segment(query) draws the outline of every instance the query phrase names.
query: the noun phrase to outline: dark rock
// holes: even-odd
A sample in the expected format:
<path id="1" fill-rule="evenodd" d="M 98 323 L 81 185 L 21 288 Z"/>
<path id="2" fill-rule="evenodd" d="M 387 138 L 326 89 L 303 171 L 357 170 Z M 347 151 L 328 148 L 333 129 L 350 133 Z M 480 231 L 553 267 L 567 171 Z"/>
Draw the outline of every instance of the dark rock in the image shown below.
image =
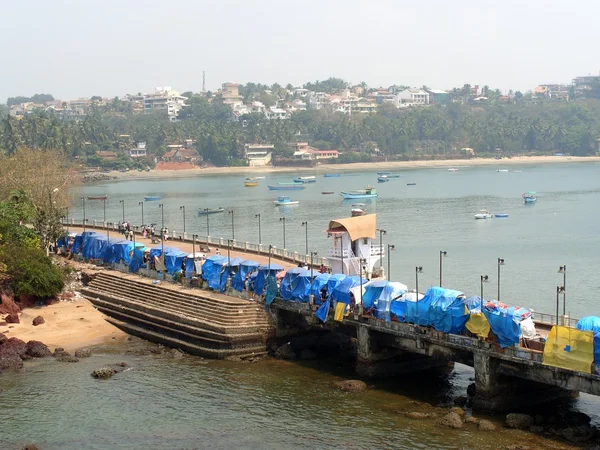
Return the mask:
<path id="1" fill-rule="evenodd" d="M 449 412 L 458 414 L 461 418 L 465 418 L 466 414 L 466 413 L 464 410 L 464 409 L 457 407 L 452 407 Z"/>
<path id="2" fill-rule="evenodd" d="M 461 416 L 455 412 L 451 412 L 440 418 L 437 422 L 436 420 L 436 425 L 443 427 L 449 428 L 453 428 L 457 429 L 463 427 L 463 421 Z"/>
<path id="3" fill-rule="evenodd" d="M 152 353 L 150 349 L 145 348 L 143 349 L 128 350 L 124 353 L 128 355 L 145 356 L 149 355 Z"/>
<path id="4" fill-rule="evenodd" d="M 60 347 L 56 347 L 52 355 L 54 357 L 58 357 L 63 356 L 65 355 L 70 356 L 70 353 L 65 351 L 64 348 Z"/>
<path id="5" fill-rule="evenodd" d="M 476 418 L 472 416 L 466 416 L 464 419 L 465 423 L 469 423 L 478 424 L 480 423 L 480 419 Z"/>
<path id="6" fill-rule="evenodd" d="M 279 359 L 283 359 L 290 360 L 296 359 L 296 355 L 291 345 L 289 342 L 277 348 L 277 349 L 274 356 Z"/>
<path id="7" fill-rule="evenodd" d="M 560 433 L 563 438 L 570 442 L 579 443 L 588 442 L 596 436 L 596 428 L 585 426 L 578 426 L 576 427 L 571 427 L 563 429 Z"/>
<path id="8" fill-rule="evenodd" d="M 128 364 L 125 362 L 119 362 L 114 365 L 121 368 L 125 368 L 128 367 Z"/>
<path id="9" fill-rule="evenodd" d="M 302 360 L 313 360 L 317 359 L 317 355 L 313 350 L 309 349 L 305 349 L 301 351 L 300 358 Z"/>
<path id="10" fill-rule="evenodd" d="M 456 397 L 453 401 L 454 405 L 461 407 L 463 407 L 467 404 L 468 400 L 469 399 L 465 396 L 458 396 L 460 397 Z"/>
<path id="11" fill-rule="evenodd" d="M 505 447 L 506 450 L 531 450 L 531 448 L 529 446 L 521 444 L 512 444 Z"/>
<path id="12" fill-rule="evenodd" d="M 5 321 L 8 323 L 14 323 L 12 324 L 20 323 L 20 320 L 18 314 L 14 313 L 16 314 L 9 314 L 5 317 Z"/>
<path id="13" fill-rule="evenodd" d="M 335 386 L 341 390 L 348 392 L 363 391 L 367 389 L 367 385 L 363 381 L 357 380 L 343 380 L 345 381 L 335 382 Z"/>
<path id="14" fill-rule="evenodd" d="M 483 431 L 496 431 L 497 429 L 496 425 L 490 421 L 489 420 L 481 419 L 479 422 L 478 426 L 478 430 Z"/>
<path id="15" fill-rule="evenodd" d="M 8 339 L 5 334 L 1 333 L 0 334 L 0 345 Z"/>
<path id="16" fill-rule="evenodd" d="M 538 425 L 534 425 L 529 428 L 530 433 L 531 432 L 534 433 L 541 434 L 545 431 L 543 426 Z"/>
<path id="17" fill-rule="evenodd" d="M 515 413 L 511 413 L 506 416 L 506 426 L 510 428 L 521 429 L 521 430 L 530 428 L 533 424 L 534 420 L 532 416 L 525 414 Z"/>
<path id="18" fill-rule="evenodd" d="M 37 326 L 45 323 L 45 321 L 43 317 L 42 316 L 38 316 L 34 318 L 32 322 L 33 326 Z"/>
<path id="19" fill-rule="evenodd" d="M 5 321 L 0 321 L 0 326 L 6 326 L 9 324 Z"/>
<path id="20" fill-rule="evenodd" d="M 538 426 L 539 426 L 544 424 L 545 420 L 544 416 L 540 414 L 536 414 L 534 417 L 534 424 Z"/>
<path id="21" fill-rule="evenodd" d="M 23 341 L 17 338 L 13 337 L 8 339 L 4 342 L 0 348 L 0 357 L 4 354 L 15 354 L 20 357 L 25 357 L 26 353 L 26 348 L 27 344 Z"/>
<path id="22" fill-rule="evenodd" d="M 113 376 L 116 372 L 113 368 L 109 367 L 101 367 L 103 368 L 95 369 L 91 374 L 91 376 L 98 379 L 107 379 Z"/>
<path id="23" fill-rule="evenodd" d="M 21 450 L 39 450 L 39 447 L 35 444 L 25 444 L 27 445 L 23 446 Z"/>
<path id="24" fill-rule="evenodd" d="M 0 373 L 6 371 L 14 371 L 18 372 L 23 370 L 23 361 L 17 354 L 13 353 L 8 353 L 4 354 L 0 354 Z"/>
<path id="25" fill-rule="evenodd" d="M 39 358 L 51 356 L 52 354 L 48 347 L 43 343 L 39 341 L 32 340 L 27 343 L 26 348 L 26 354 L 36 358 Z"/>
<path id="26" fill-rule="evenodd" d="M 82 348 L 75 351 L 74 356 L 77 358 L 82 358 L 91 357 L 92 353 L 90 349 L 88 348 Z"/>
<path id="27" fill-rule="evenodd" d="M 568 426 L 576 427 L 580 426 L 589 425 L 591 421 L 591 417 L 582 412 L 576 411 L 568 411 L 560 415 L 561 419 L 559 423 L 561 423 L 565 426 L 570 427 Z"/>
<path id="28" fill-rule="evenodd" d="M 79 359 L 68 354 L 68 352 L 63 352 L 65 353 L 57 357 L 57 361 L 61 362 L 65 362 L 74 363 L 79 362 Z"/>
<path id="29" fill-rule="evenodd" d="M 471 383 L 467 388 L 467 395 L 471 397 L 475 397 L 476 395 L 476 385 L 475 383 Z"/>

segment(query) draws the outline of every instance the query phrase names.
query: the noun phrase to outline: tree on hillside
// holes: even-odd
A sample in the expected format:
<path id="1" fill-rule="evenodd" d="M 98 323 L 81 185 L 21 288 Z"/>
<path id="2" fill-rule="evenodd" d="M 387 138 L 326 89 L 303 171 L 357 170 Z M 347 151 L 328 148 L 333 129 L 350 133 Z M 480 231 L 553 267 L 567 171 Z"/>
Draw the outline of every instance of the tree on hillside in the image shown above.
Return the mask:
<path id="1" fill-rule="evenodd" d="M 349 83 L 344 80 L 340 78 L 331 77 L 324 81 L 307 82 L 303 87 L 310 90 L 319 92 L 334 93 L 338 92 L 348 87 Z"/>
<path id="2" fill-rule="evenodd" d="M 30 97 L 21 96 L 13 97 L 9 97 L 7 100 L 7 106 L 11 106 L 17 104 L 32 102 L 34 103 L 41 104 L 54 100 L 54 97 L 50 94 L 35 94 Z"/>

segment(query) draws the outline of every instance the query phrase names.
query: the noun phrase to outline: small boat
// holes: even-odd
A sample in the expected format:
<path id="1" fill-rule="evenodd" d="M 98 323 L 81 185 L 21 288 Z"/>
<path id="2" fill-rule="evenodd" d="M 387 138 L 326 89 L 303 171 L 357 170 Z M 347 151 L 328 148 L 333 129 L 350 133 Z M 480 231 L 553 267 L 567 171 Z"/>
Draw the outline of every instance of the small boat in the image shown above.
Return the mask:
<path id="1" fill-rule="evenodd" d="M 271 190 L 300 190 L 305 189 L 305 187 L 303 183 L 281 183 L 277 185 L 268 185 L 268 189 Z"/>
<path id="2" fill-rule="evenodd" d="M 509 214 L 507 213 L 495 213 L 494 216 L 496 218 L 508 218 L 509 216 Z"/>
<path id="3" fill-rule="evenodd" d="M 258 186 L 259 182 L 255 179 L 252 178 L 248 178 L 244 180 L 244 185 L 247 187 L 254 187 Z"/>
<path id="4" fill-rule="evenodd" d="M 393 173 L 391 172 L 377 172 L 377 175 L 381 176 L 386 175 L 390 175 Z"/>
<path id="5" fill-rule="evenodd" d="M 480 212 L 474 215 L 474 218 L 477 219 L 487 219 L 492 218 L 495 216 L 486 210 L 480 210 Z"/>
<path id="6" fill-rule="evenodd" d="M 316 177 L 314 176 L 303 176 L 301 177 L 297 177 L 292 180 L 296 183 L 311 183 L 316 182 Z"/>
<path id="7" fill-rule="evenodd" d="M 366 211 L 366 205 L 363 203 L 356 203 L 358 204 L 353 204 L 351 207 L 351 216 L 354 217 L 363 215 Z"/>
<path id="8" fill-rule="evenodd" d="M 455 172 L 459 170 L 458 168 L 448 168 L 448 171 L 451 172 Z"/>
<path id="9" fill-rule="evenodd" d="M 280 206 L 295 205 L 299 203 L 300 202 L 296 200 L 292 200 L 289 196 L 279 196 L 275 202 L 274 202 L 276 206 Z"/>
<path id="10" fill-rule="evenodd" d="M 523 194 L 522 195 L 522 196 L 524 203 L 535 203 L 537 200 L 536 192 L 534 191 L 529 191 Z"/>
<path id="11" fill-rule="evenodd" d="M 388 182 L 389 180 L 388 176 L 384 175 L 382 176 L 380 176 L 377 178 L 378 182 L 382 183 L 384 182 Z"/>
<path id="12" fill-rule="evenodd" d="M 107 199 L 107 195 L 104 195 L 100 196 L 87 196 L 87 200 L 105 200 Z"/>
<path id="13" fill-rule="evenodd" d="M 251 178 L 254 180 L 258 180 L 265 179 L 265 176 L 256 176 Z"/>
<path id="14" fill-rule="evenodd" d="M 497 172 L 509 172 L 509 170 L 507 169 L 498 169 Z"/>
<path id="15" fill-rule="evenodd" d="M 415 183 L 407 183 L 407 186 L 414 186 L 417 184 Z"/>
<path id="16" fill-rule="evenodd" d="M 220 207 L 218 208 L 212 208 L 214 209 L 208 208 L 198 208 L 197 213 L 199 215 L 206 215 L 218 213 L 222 213 L 224 212 L 224 208 Z"/>
<path id="17" fill-rule="evenodd" d="M 147 196 L 143 198 L 145 199 L 143 200 L 148 201 L 156 201 L 161 200 L 161 197 L 159 196 Z"/>
<path id="18" fill-rule="evenodd" d="M 336 173 L 328 173 L 324 174 L 324 177 L 340 177 L 340 174 Z"/>
<path id="19" fill-rule="evenodd" d="M 334 191 L 322 191 L 322 194 L 326 195 L 329 194 L 334 194 Z"/>
<path id="20" fill-rule="evenodd" d="M 343 191 L 339 194 L 345 199 L 371 198 L 374 198 L 378 196 L 376 189 L 372 186 L 368 186 L 364 190 L 360 190 L 345 192 Z"/>
<path id="21" fill-rule="evenodd" d="M 389 178 L 398 178 L 401 176 L 397 174 L 391 174 L 386 176 Z"/>

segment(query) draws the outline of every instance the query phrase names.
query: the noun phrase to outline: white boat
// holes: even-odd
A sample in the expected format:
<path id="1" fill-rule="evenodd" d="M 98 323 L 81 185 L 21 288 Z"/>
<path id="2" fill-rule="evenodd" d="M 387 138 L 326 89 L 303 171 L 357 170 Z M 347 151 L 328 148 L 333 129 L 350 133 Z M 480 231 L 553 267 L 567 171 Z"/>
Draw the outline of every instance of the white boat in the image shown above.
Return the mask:
<path id="1" fill-rule="evenodd" d="M 351 216 L 354 217 L 363 215 L 366 211 L 366 204 L 362 203 L 358 203 L 356 204 L 352 204 L 351 209 Z"/>
<path id="2" fill-rule="evenodd" d="M 258 180 L 265 179 L 265 176 L 256 176 L 251 178 L 254 178 L 252 179 Z"/>
<path id="3" fill-rule="evenodd" d="M 497 172 L 509 172 L 509 170 L 507 169 L 498 169 Z"/>
<path id="4" fill-rule="evenodd" d="M 493 218 L 494 216 L 494 215 L 486 210 L 480 210 L 479 213 L 475 214 L 474 217 L 476 219 L 486 219 Z"/>
<path id="5" fill-rule="evenodd" d="M 451 172 L 455 172 L 459 170 L 458 168 L 448 168 L 448 171 Z"/>
<path id="6" fill-rule="evenodd" d="M 293 179 L 294 182 L 299 183 L 311 183 L 316 182 L 316 177 L 314 176 L 300 176 L 302 177 L 297 177 Z"/>
<path id="7" fill-rule="evenodd" d="M 276 206 L 280 206 L 295 205 L 299 203 L 300 202 L 296 200 L 292 200 L 289 196 L 279 196 L 274 202 Z"/>

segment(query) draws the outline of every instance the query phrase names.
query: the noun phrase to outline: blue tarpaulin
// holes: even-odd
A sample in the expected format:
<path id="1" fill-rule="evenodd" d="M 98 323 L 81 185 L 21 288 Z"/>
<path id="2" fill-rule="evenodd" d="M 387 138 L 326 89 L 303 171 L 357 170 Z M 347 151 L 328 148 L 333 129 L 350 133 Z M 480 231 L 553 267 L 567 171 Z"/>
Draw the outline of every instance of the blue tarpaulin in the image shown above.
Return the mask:
<path id="1" fill-rule="evenodd" d="M 82 256 L 86 259 L 102 259 L 104 256 L 104 251 L 108 244 L 108 239 L 106 235 L 92 235 L 87 237 L 84 241 L 82 251 Z"/>
<path id="2" fill-rule="evenodd" d="M 327 322 L 328 313 L 330 308 L 331 302 L 331 301 L 328 297 L 328 299 L 324 301 L 322 305 L 318 308 L 315 314 L 317 318 L 323 322 Z"/>
<path id="3" fill-rule="evenodd" d="M 256 278 L 254 282 L 254 292 L 258 295 L 262 295 L 264 291 L 268 274 L 275 276 L 277 272 L 283 270 L 283 267 L 277 264 L 271 263 L 270 266 L 266 265 L 262 265 L 258 268 L 258 272 Z"/>
<path id="4" fill-rule="evenodd" d="M 425 295 L 419 297 L 418 301 L 405 301 L 406 309 L 406 322 L 424 326 L 431 326 L 432 322 L 429 316 L 429 309 L 432 300 L 435 296 L 435 291 L 432 292 L 432 289 L 440 289 L 438 288 L 435 287 L 428 289 Z"/>
<path id="5" fill-rule="evenodd" d="M 184 274 L 185 278 L 191 278 L 193 275 L 195 268 L 195 262 L 193 258 L 193 255 L 188 255 L 188 257 L 185 264 L 185 272 Z"/>
<path id="6" fill-rule="evenodd" d="M 391 307 L 392 301 L 402 296 L 407 290 L 407 286 L 401 283 L 382 280 L 376 280 L 369 284 L 363 295 L 363 305 L 364 307 L 365 295 L 370 291 L 374 291 L 373 295 L 369 294 L 375 298 L 374 300 L 375 316 L 380 319 L 383 319 L 389 322 L 391 319 Z"/>
<path id="7" fill-rule="evenodd" d="M 154 260 L 154 257 L 159 257 L 162 255 L 162 251 L 163 251 L 162 247 L 154 247 L 150 249 L 150 251 L 149 256 L 150 260 Z"/>
<path id="8" fill-rule="evenodd" d="M 596 365 L 600 365 L 600 332 L 594 334 L 594 364 Z"/>
<path id="9" fill-rule="evenodd" d="M 315 304 L 320 305 L 322 300 L 326 300 L 327 296 L 323 297 L 322 293 L 326 295 L 327 289 L 326 287 L 331 275 L 327 273 L 319 273 L 313 280 L 311 284 L 311 290 L 310 292 L 314 297 Z"/>
<path id="10" fill-rule="evenodd" d="M 131 258 L 131 254 L 134 248 L 134 243 L 131 241 L 125 240 L 121 240 L 112 244 L 112 252 L 113 258 L 110 262 L 118 262 L 122 260 L 124 264 L 129 264 Z"/>
<path id="11" fill-rule="evenodd" d="M 466 298 L 464 293 L 454 290 L 435 287 L 429 310 L 429 316 L 433 326 L 437 331 L 441 331 L 446 333 L 459 334 L 464 328 L 469 318 L 470 314 L 465 305 Z"/>
<path id="12" fill-rule="evenodd" d="M 248 260 L 246 261 L 242 261 L 239 265 L 237 273 L 233 276 L 232 281 L 232 288 L 240 292 L 244 290 L 245 286 L 245 282 L 248 275 L 257 269 L 260 265 L 257 261 Z"/>
<path id="13" fill-rule="evenodd" d="M 167 269 L 167 273 L 172 274 L 178 273 L 183 270 L 183 260 L 187 257 L 187 253 L 180 250 L 181 249 L 175 248 L 170 247 L 165 249 L 164 261 Z"/>
<path id="14" fill-rule="evenodd" d="M 310 291 L 311 287 L 312 277 L 315 273 L 309 269 L 304 269 L 304 271 L 298 274 L 298 275 L 293 286 L 292 295 L 292 300 L 303 302 L 309 302 L 310 298 Z"/>
<path id="15" fill-rule="evenodd" d="M 202 267 L 202 278 L 208 282 L 208 287 L 214 289 L 220 289 L 221 271 L 223 267 L 222 262 L 227 259 L 220 255 L 214 255 L 208 258 L 207 258 Z"/>
<path id="16" fill-rule="evenodd" d="M 137 247 L 137 245 L 133 252 L 133 254 L 129 263 L 129 268 L 130 272 L 137 273 L 140 267 L 142 266 L 145 249 L 144 247 Z"/>
<path id="17" fill-rule="evenodd" d="M 497 302 L 489 301 L 481 308 L 488 322 L 493 333 L 497 336 L 498 342 L 502 348 L 508 347 L 519 343 L 521 334 L 520 322 L 524 319 L 531 316 L 531 311 L 525 308 L 517 307 L 508 307 Z"/>
<path id="18" fill-rule="evenodd" d="M 280 284 L 280 295 L 282 299 L 287 300 L 292 300 L 292 292 L 296 285 L 296 281 L 299 276 L 307 270 L 300 267 L 293 267 L 287 271 Z"/>
<path id="19" fill-rule="evenodd" d="M 81 252 L 83 245 L 83 236 L 81 235 L 76 235 L 73 243 L 72 250 L 73 254 L 78 254 Z"/>
<path id="20" fill-rule="evenodd" d="M 358 276 L 351 275 L 346 277 L 336 286 L 331 295 L 331 299 L 336 302 L 341 302 L 349 305 L 351 301 L 350 290 L 356 286 L 360 286 L 361 282 L 361 278 Z M 365 284 L 369 281 L 363 278 L 361 283 Z"/>
<path id="21" fill-rule="evenodd" d="M 61 236 L 57 239 L 57 247 L 60 248 L 67 247 L 69 242 L 69 236 L 70 235 L 66 234 Z"/>
<path id="22" fill-rule="evenodd" d="M 271 271 L 266 280 L 265 299 L 265 306 L 269 306 L 277 296 L 277 284 L 275 272 Z"/>
<path id="23" fill-rule="evenodd" d="M 328 298 L 331 298 L 331 296 L 336 287 L 346 278 L 346 275 L 337 273 L 335 274 L 331 274 L 329 279 L 327 283 Z"/>
<path id="24" fill-rule="evenodd" d="M 600 317 L 594 316 L 587 316 L 580 319 L 577 323 L 576 328 L 582 331 L 592 331 L 595 333 L 600 333 Z"/>

